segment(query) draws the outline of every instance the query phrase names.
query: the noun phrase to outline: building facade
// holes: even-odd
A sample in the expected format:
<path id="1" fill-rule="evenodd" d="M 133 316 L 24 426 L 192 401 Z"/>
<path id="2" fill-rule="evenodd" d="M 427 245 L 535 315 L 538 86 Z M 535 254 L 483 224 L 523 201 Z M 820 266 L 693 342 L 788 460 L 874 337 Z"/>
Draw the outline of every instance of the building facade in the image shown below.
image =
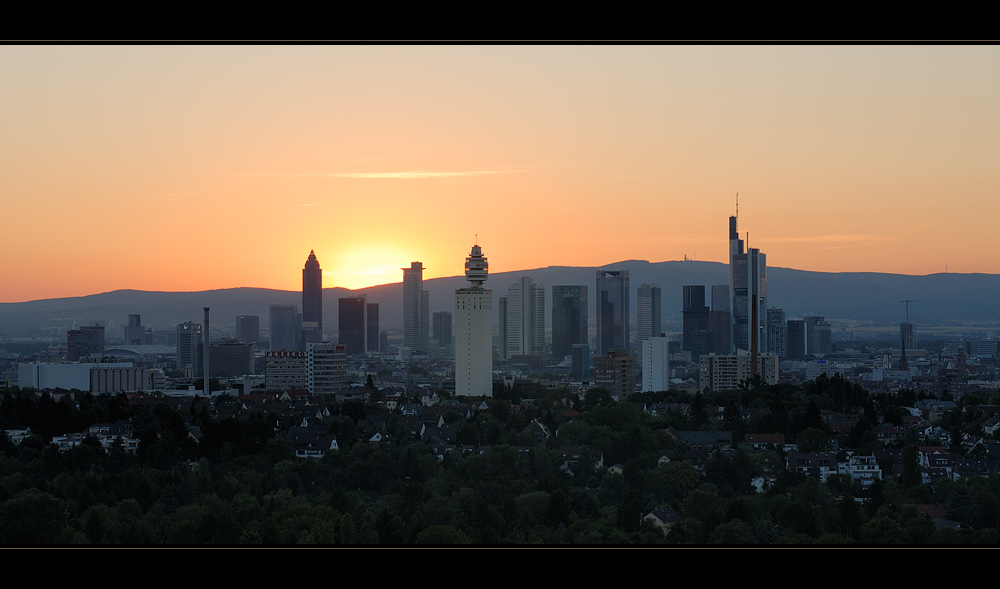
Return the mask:
<path id="1" fill-rule="evenodd" d="M 670 388 L 669 377 L 669 337 L 652 337 L 643 341 L 641 358 L 642 364 L 642 391 L 665 391 Z"/>
<path id="2" fill-rule="evenodd" d="M 552 288 L 552 356 L 554 361 L 559 362 L 572 353 L 574 344 L 589 344 L 588 321 L 588 290 L 586 285 L 559 285 Z"/>
<path id="3" fill-rule="evenodd" d="M 465 265 L 466 277 L 470 284 L 467 288 L 456 290 L 455 327 L 455 392 L 457 396 L 492 396 L 492 291 L 482 288 L 488 276 L 488 262 L 477 243 L 472 248 Z"/>
<path id="4" fill-rule="evenodd" d="M 913 349 L 917 348 L 917 340 L 914 329 L 914 323 L 904 322 L 900 324 L 900 338 L 904 349 Z"/>
<path id="5" fill-rule="evenodd" d="M 313 394 L 333 394 L 338 392 L 346 385 L 346 359 L 347 355 L 346 346 L 327 342 L 308 343 L 306 353 L 306 388 Z"/>
<path id="6" fill-rule="evenodd" d="M 305 351 L 270 351 L 265 354 L 265 388 L 270 391 L 284 391 L 292 389 L 307 390 L 308 385 L 307 372 L 308 359 Z"/>
<path id="7" fill-rule="evenodd" d="M 339 312 L 339 343 L 345 346 L 347 355 L 362 355 L 367 353 L 368 346 L 367 339 L 368 330 L 367 313 L 368 307 L 365 295 L 360 295 L 355 297 L 339 298 Z"/>
<path id="8" fill-rule="evenodd" d="M 750 352 L 742 351 L 736 354 L 718 355 L 714 354 L 704 355 L 700 358 L 700 387 L 715 391 L 737 390 L 744 380 L 751 379 L 753 375 L 751 356 Z M 776 384 L 778 380 L 778 357 L 773 354 L 763 353 L 757 355 L 757 372 L 767 384 Z"/>
<path id="9" fill-rule="evenodd" d="M 194 322 L 187 322 L 176 325 L 176 355 L 177 369 L 185 372 L 185 375 L 198 376 L 202 374 L 203 354 L 203 346 L 202 325 Z"/>
<path id="10" fill-rule="evenodd" d="M 590 343 L 572 344 L 571 354 L 572 358 L 571 373 L 572 377 L 582 380 L 586 380 L 590 378 L 591 374 L 591 364 Z"/>
<path id="11" fill-rule="evenodd" d="M 236 322 L 236 331 L 238 335 L 238 340 L 244 343 L 257 344 L 260 340 L 260 317 L 256 315 L 242 315 L 237 317 Z"/>
<path id="12" fill-rule="evenodd" d="M 766 324 L 767 328 L 767 348 L 765 351 L 774 354 L 780 358 L 786 357 L 787 324 L 784 311 L 779 308 L 771 308 L 767 310 Z"/>
<path id="13" fill-rule="evenodd" d="M 544 328 L 545 294 L 544 285 L 540 283 L 536 284 L 530 277 L 521 277 L 517 283 L 509 285 L 506 299 L 505 318 L 504 323 L 506 331 L 506 357 L 536 355 L 544 354 Z"/>
<path id="14" fill-rule="evenodd" d="M 379 314 L 379 303 L 367 303 L 367 348 L 369 352 L 382 352 L 383 348 L 381 344 Z"/>
<path id="15" fill-rule="evenodd" d="M 209 376 L 214 377 L 232 377 L 256 374 L 252 344 L 237 341 L 233 339 L 212 340 L 209 347 Z"/>
<path id="16" fill-rule="evenodd" d="M 410 348 L 412 353 L 421 354 L 426 353 L 428 345 L 429 335 L 428 331 L 429 319 L 425 316 L 429 301 L 429 295 L 423 290 L 422 281 L 423 267 L 420 261 L 411 262 L 411 268 L 403 268 L 403 318 L 404 346 Z"/>
<path id="17" fill-rule="evenodd" d="M 301 316 L 296 305 L 284 304 L 274 304 L 269 307 L 270 330 L 270 351 L 301 351 Z"/>
<path id="18" fill-rule="evenodd" d="M 142 326 L 140 314 L 128 314 L 128 324 L 123 328 L 124 342 L 125 345 L 152 345 L 152 330 Z"/>
<path id="19" fill-rule="evenodd" d="M 439 347 L 444 348 L 451 346 L 452 340 L 452 325 L 453 321 L 451 312 L 445 311 L 441 311 L 433 313 L 433 337 L 436 341 Z"/>
<path id="20" fill-rule="evenodd" d="M 785 358 L 795 360 L 801 359 L 805 356 L 807 347 L 806 342 L 806 331 L 805 322 L 801 319 L 796 320 L 786 320 Z"/>
<path id="21" fill-rule="evenodd" d="M 642 284 L 636 290 L 636 324 L 637 328 L 636 339 L 637 343 L 652 337 L 659 337 L 662 333 L 662 289 L 654 284 Z"/>
<path id="22" fill-rule="evenodd" d="M 614 350 L 627 350 L 630 341 L 629 332 L 630 311 L 629 306 L 629 274 L 627 270 L 619 271 L 597 270 L 596 275 L 596 289 L 597 309 L 596 307 L 598 358 Z"/>
<path id="23" fill-rule="evenodd" d="M 682 350 L 691 352 L 692 361 L 697 361 L 701 354 L 709 353 L 715 351 L 712 347 L 709 335 L 709 309 L 705 304 L 705 287 L 701 285 L 687 285 L 682 287 Z"/>
<path id="24" fill-rule="evenodd" d="M 618 400 L 623 400 L 635 392 L 636 377 L 635 358 L 631 356 L 624 350 L 614 350 L 602 355 L 595 356 L 593 373 L 595 386 L 608 389 Z"/>
<path id="25" fill-rule="evenodd" d="M 94 356 L 99 357 L 103 356 L 105 348 L 105 333 L 104 326 L 100 325 L 94 325 L 90 326 L 81 326 L 79 329 L 67 331 L 67 359 L 73 363 L 89 356 Z"/>

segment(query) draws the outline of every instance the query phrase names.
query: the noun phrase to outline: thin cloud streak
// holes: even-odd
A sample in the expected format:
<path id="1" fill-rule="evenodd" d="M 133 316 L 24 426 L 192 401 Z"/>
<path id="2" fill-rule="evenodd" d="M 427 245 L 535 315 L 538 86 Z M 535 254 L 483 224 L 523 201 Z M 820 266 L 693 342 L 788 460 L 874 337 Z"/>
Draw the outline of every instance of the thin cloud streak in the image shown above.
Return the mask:
<path id="1" fill-rule="evenodd" d="M 310 173 L 292 174 L 291 177 L 320 177 L 366 179 L 425 179 L 463 177 L 504 174 L 513 171 L 470 171 L 448 172 L 414 171 L 406 171 L 404 172 L 345 172 L 323 173 Z"/>

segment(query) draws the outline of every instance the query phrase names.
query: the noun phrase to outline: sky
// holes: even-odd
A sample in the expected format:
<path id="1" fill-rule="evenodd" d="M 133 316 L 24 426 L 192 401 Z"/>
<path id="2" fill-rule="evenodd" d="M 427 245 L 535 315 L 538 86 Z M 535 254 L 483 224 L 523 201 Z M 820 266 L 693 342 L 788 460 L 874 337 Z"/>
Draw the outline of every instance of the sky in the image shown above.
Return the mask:
<path id="1" fill-rule="evenodd" d="M 116 45 L 0 46 L 0 180 L 5 244 L 0 263 L 0 303 L 84 295 L 119 289 L 190 291 L 242 287 L 300 290 L 302 266 L 313 249 L 324 271 L 324 286 L 355 288 L 402 281 L 402 268 L 422 260 L 426 278 L 460 275 L 471 246 L 478 241 L 494 273 L 550 266 L 599 266 L 630 259 L 726 261 L 729 218 L 739 197 L 739 231 L 777 267 L 830 272 L 1000 273 L 996 225 L 1000 209 L 1000 45 L 660 45 Z"/>

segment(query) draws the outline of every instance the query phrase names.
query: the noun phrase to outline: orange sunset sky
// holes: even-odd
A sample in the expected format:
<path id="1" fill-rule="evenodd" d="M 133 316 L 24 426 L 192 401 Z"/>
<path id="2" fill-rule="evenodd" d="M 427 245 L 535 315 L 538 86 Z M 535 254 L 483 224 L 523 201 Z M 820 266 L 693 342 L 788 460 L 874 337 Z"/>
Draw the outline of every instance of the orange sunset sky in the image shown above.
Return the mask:
<path id="1" fill-rule="evenodd" d="M 741 233 L 768 255 L 768 265 L 822 271 L 1000 273 L 997 223 L 1000 200 L 1000 45 L 676 45 L 643 46 L 261 45 L 239 46 L 0 46 L 0 169 L 5 250 L 0 265 L 0 303 L 90 294 L 123 288 L 186 291 L 248 286 L 299 290 L 303 263 L 314 248 L 324 270 L 324 286 L 359 287 L 401 281 L 401 267 L 420 259 L 427 278 L 458 275 L 477 234 L 493 273 L 554 265 L 601 266 L 625 259 L 726 261 L 727 220 L 739 192 Z"/>

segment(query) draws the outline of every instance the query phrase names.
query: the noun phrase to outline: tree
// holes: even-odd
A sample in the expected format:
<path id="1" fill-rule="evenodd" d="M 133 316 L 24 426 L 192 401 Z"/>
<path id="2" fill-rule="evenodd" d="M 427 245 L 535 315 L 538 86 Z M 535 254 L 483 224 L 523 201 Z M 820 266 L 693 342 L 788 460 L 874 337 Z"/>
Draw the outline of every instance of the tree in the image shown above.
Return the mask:
<path id="1" fill-rule="evenodd" d="M 417 534 L 414 543 L 419 544 L 445 545 L 450 544 L 471 544 L 472 540 L 468 535 L 451 525 L 446 525 L 438 524 L 429 526 Z"/>
<path id="2" fill-rule="evenodd" d="M 920 468 L 918 447 L 910 445 L 904 449 L 902 458 L 903 462 L 903 470 L 901 482 L 904 487 L 911 487 L 922 483 L 922 478 Z"/>
<path id="3" fill-rule="evenodd" d="M 814 427 L 810 427 L 800 432 L 796 438 L 796 442 L 799 451 L 804 453 L 819 452 L 827 452 L 830 448 L 830 437 L 824 430 Z"/>
<path id="4" fill-rule="evenodd" d="M 6 513 L 7 532 L 6 543 L 28 545 L 62 543 L 61 534 L 67 519 L 67 509 L 63 500 L 33 488 L 19 494 L 4 505 Z"/>

